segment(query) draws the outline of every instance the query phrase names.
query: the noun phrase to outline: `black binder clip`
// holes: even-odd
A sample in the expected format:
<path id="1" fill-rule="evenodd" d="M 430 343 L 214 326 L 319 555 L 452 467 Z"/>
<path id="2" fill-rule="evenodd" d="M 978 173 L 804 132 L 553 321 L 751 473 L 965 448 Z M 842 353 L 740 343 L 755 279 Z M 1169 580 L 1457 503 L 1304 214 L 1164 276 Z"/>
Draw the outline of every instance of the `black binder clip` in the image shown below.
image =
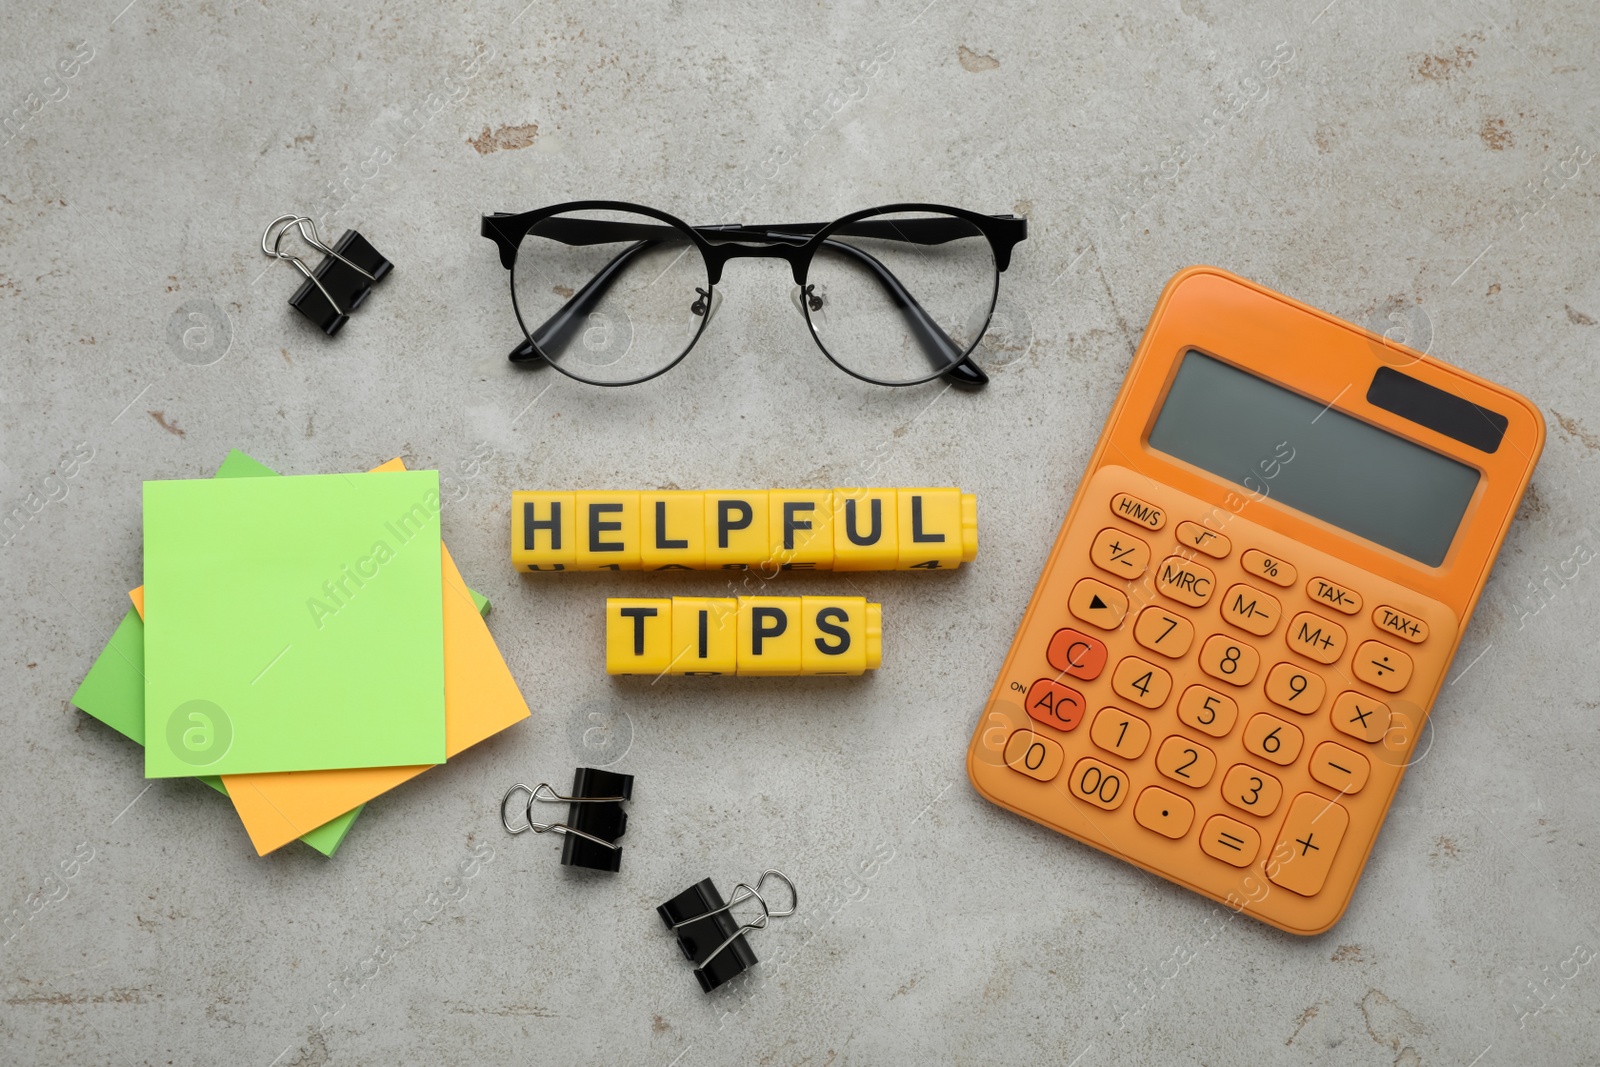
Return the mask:
<path id="1" fill-rule="evenodd" d="M 347 230 L 331 248 L 322 242 L 311 218 L 288 213 L 275 219 L 263 233 L 262 249 L 269 257 L 290 261 L 306 279 L 288 302 L 330 337 L 337 333 L 351 315 L 366 299 L 372 288 L 392 271 L 393 265 L 355 230 Z M 299 257 L 281 249 L 281 242 L 291 229 L 296 229 L 307 244 L 324 253 L 324 258 L 314 271 Z"/>
<path id="2" fill-rule="evenodd" d="M 517 834 L 531 830 L 536 833 L 557 832 L 565 838 L 560 862 L 564 865 L 613 872 L 620 870 L 622 847 L 614 842 L 626 832 L 627 817 L 621 803 L 631 798 L 634 776 L 590 768 L 576 768 L 571 796 L 560 795 L 546 782 L 534 787 L 519 783 L 510 788 L 502 798 L 501 813 L 502 824 L 509 833 Z M 566 803 L 570 805 L 567 823 L 540 823 L 531 818 L 535 802 Z M 524 824 L 514 826 L 508 817 L 507 805 L 518 792 L 527 794 Z"/>
<path id="3" fill-rule="evenodd" d="M 769 919 L 793 916 L 798 906 L 797 890 L 789 878 L 777 870 L 769 869 L 762 873 L 755 886 L 741 883 L 736 886 L 729 900 L 725 903 L 710 878 L 704 879 L 658 907 L 657 911 L 670 931 L 676 932 L 679 945 L 687 958 L 695 964 L 694 973 L 704 992 L 709 993 L 758 962 L 744 935 L 766 927 Z M 788 887 L 792 902 L 786 911 L 773 910 L 761 890 L 769 877 L 781 881 Z M 740 926 L 730 913 L 734 906 L 753 898 L 758 904 L 761 912 L 749 922 Z"/>

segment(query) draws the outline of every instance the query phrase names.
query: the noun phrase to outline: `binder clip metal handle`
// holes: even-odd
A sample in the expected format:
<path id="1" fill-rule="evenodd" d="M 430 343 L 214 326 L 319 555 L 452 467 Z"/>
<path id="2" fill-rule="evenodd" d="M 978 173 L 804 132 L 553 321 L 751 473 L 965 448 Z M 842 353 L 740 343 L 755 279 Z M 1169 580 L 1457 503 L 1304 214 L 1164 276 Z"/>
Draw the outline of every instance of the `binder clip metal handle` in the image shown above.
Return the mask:
<path id="1" fill-rule="evenodd" d="M 538 834 L 553 832 L 563 836 L 562 865 L 611 872 L 620 870 L 622 846 L 616 841 L 626 833 L 627 817 L 622 804 L 632 798 L 633 776 L 594 768 L 581 767 L 576 769 L 570 795 L 558 794 L 549 783 L 540 783 L 536 788 L 520 783 L 511 787 L 502 798 L 500 812 L 502 824 L 508 833 L 517 834 L 531 831 Z M 541 802 L 569 804 L 566 822 L 541 822 L 533 818 L 534 805 Z M 511 820 L 513 797 L 525 793 L 527 802 L 518 805 L 525 816 L 521 825 Z"/>
<path id="2" fill-rule="evenodd" d="M 705 971 L 712 961 L 735 941 L 747 933 L 766 928 L 770 919 L 793 916 L 798 909 L 798 892 L 791 879 L 775 868 L 763 871 L 754 887 L 746 883 L 737 884 L 726 903 L 720 907 L 673 923 L 668 929 L 675 931 L 686 925 L 707 919 L 718 914 L 730 912 L 734 906 L 746 900 L 754 899 L 760 904 L 760 914 L 731 933 L 695 967 L 697 974 Z M 785 911 L 773 911 L 760 889 L 770 877 L 781 881 L 788 887 L 792 905 Z"/>
<path id="3" fill-rule="evenodd" d="M 629 799 L 622 796 L 600 797 L 586 797 L 564 796 L 556 793 L 548 783 L 541 783 L 534 788 L 522 783 L 517 783 L 510 788 L 502 798 L 500 813 L 502 823 L 507 832 L 514 835 L 530 831 L 539 834 L 550 832 L 575 835 L 613 850 L 621 849 L 620 845 L 561 823 L 538 823 L 531 818 L 532 806 L 536 802 L 592 803 L 597 802 L 617 803 Z M 514 794 L 520 791 L 528 793 L 528 799 L 523 809 L 525 820 L 523 825 L 513 826 L 508 817 L 506 805 Z"/>
<path id="4" fill-rule="evenodd" d="M 798 909 L 798 893 L 791 879 L 775 868 L 763 872 L 754 885 L 739 883 L 725 903 L 710 878 L 705 879 L 658 907 L 657 911 L 669 931 L 676 933 L 680 948 L 695 965 L 694 974 L 704 992 L 709 993 L 755 964 L 758 960 L 745 938 L 747 934 L 766 927 L 770 919 L 792 916 Z M 764 887 L 769 878 L 781 881 L 788 889 L 791 899 L 790 907 L 775 911 L 765 896 Z M 742 925 L 735 922 L 731 914 L 732 907 L 753 899 L 758 903 L 761 913 Z"/>

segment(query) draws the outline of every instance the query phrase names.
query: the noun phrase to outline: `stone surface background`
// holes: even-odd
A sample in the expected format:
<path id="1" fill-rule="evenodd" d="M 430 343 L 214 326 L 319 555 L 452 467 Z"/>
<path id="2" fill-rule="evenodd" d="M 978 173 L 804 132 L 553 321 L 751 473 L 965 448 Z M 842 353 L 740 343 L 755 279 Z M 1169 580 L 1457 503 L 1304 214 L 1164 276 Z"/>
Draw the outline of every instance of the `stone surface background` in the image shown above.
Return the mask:
<path id="1" fill-rule="evenodd" d="M 0 775 L 0 1058 L 9 1063 L 907 1063 L 911 1062 L 1489 1064 L 1593 1063 L 1600 1038 L 1596 631 L 1600 571 L 1590 564 L 1541 602 L 1528 588 L 1600 547 L 1600 397 L 1593 371 L 1600 335 L 1599 7 L 1509 0 L 1083 3 L 611 2 L 21 1 L 0 13 L 0 511 L 52 496 L 0 549 L 5 770 Z M 1197 261 L 1228 268 L 1528 394 L 1548 418 L 1548 449 L 1348 914 L 1329 934 L 1305 941 L 1256 924 L 988 805 L 966 783 L 962 757 L 972 727 L 1161 285 Z M 371 805 L 332 862 L 297 846 L 257 859 L 227 804 L 190 781 L 143 782 L 136 750 L 65 703 L 141 582 L 140 480 L 207 476 L 234 446 L 289 474 L 362 469 L 398 453 L 451 479 L 444 534 L 469 582 L 493 598 L 492 628 L 534 709 L 533 720 Z M 805 334 L 781 263 L 734 263 L 717 320 L 687 362 L 653 384 L 612 392 L 513 369 L 503 359 L 518 331 L 480 214 L 599 196 L 647 202 L 697 222 L 819 220 L 874 203 L 929 199 L 1030 217 L 1031 234 L 1004 280 L 986 393 L 870 388 L 832 369 Z M 853 574 L 846 584 L 885 604 L 885 668 L 865 680 L 614 682 L 601 673 L 601 600 L 608 592 L 721 592 L 716 575 L 517 577 L 507 559 L 508 494 L 515 488 L 786 485 L 953 483 L 980 494 L 983 552 L 957 574 Z M 720 995 L 702 996 L 652 907 L 708 873 L 726 888 L 770 865 L 796 877 L 803 913 L 755 937 L 762 964 Z M 562 780 L 580 760 L 638 775 L 623 873 L 605 880 L 561 869 L 556 842 L 505 836 L 493 808 L 511 781 Z M 398 268 L 331 344 L 284 306 L 297 278 L 256 248 L 266 221 L 292 209 L 365 233 Z M 831 590 L 840 580 L 795 574 L 781 591 Z M 51 476 L 80 447 L 93 458 L 64 483 Z"/>

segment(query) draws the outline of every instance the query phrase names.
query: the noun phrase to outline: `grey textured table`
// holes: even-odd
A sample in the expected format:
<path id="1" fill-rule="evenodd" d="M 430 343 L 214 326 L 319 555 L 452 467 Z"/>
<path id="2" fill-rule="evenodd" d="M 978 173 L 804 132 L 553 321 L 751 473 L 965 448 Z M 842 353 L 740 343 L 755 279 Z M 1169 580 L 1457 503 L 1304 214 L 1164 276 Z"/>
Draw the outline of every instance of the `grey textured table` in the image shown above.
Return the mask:
<path id="1" fill-rule="evenodd" d="M 0 320 L 3 511 L 16 516 L 3 549 L 4 738 L 0 1059 L 7 1063 L 908 1063 L 913 1062 L 1567 1064 L 1600 1062 L 1596 729 L 1600 284 L 1594 249 L 1600 216 L 1600 8 L 1584 3 L 1173 0 L 1160 5 L 907 2 L 860 4 L 312 3 L 98 0 L 10 5 L 0 17 Z M 1549 446 L 1349 912 L 1328 935 L 1302 940 L 1252 922 L 982 802 L 963 774 L 967 738 L 1158 292 L 1173 271 L 1199 261 L 1226 267 L 1525 393 L 1547 414 Z M 443 531 L 469 581 L 495 601 L 490 624 L 535 713 L 530 721 L 371 804 L 331 862 L 297 845 L 257 859 L 227 803 L 192 781 L 144 782 L 135 748 L 66 704 L 141 580 L 140 480 L 207 476 L 232 446 L 291 474 L 361 469 L 397 454 L 454 479 Z M 653 384 L 612 392 L 510 368 L 503 356 L 517 333 L 494 248 L 477 236 L 478 214 L 608 195 L 650 203 L 697 222 L 817 220 L 881 202 L 928 199 L 1029 216 L 1032 233 L 1005 277 L 986 393 L 873 389 L 835 371 L 804 335 L 781 263 L 748 261 L 728 273 L 719 318 L 687 362 Z M 517 577 L 507 561 L 508 494 L 518 488 L 863 484 L 959 484 L 982 501 L 980 559 L 954 574 L 854 574 L 845 584 L 884 602 L 885 667 L 866 680 L 617 682 L 601 673 L 601 600 L 607 593 L 722 593 L 717 575 Z M 718 995 L 702 996 L 652 907 L 706 874 L 725 888 L 769 865 L 797 879 L 803 912 L 753 938 L 763 963 Z M 505 836 L 493 808 L 512 780 L 561 780 L 582 760 L 638 775 L 624 871 L 608 880 L 561 869 L 552 840 Z M 255 248 L 266 220 L 293 209 L 361 230 L 398 266 L 331 344 L 284 305 L 297 277 Z M 783 593 L 839 588 L 843 579 L 797 575 L 776 582 Z"/>

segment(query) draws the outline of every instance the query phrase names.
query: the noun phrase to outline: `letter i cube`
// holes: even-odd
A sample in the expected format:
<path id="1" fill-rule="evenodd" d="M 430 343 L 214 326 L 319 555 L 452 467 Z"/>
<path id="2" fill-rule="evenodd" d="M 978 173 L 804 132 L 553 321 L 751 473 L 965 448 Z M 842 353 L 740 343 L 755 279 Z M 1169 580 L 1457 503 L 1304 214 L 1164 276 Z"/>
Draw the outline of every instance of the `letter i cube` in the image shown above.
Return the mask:
<path id="1" fill-rule="evenodd" d="M 674 597 L 672 601 L 672 655 L 669 673 L 675 675 L 733 675 L 737 670 L 739 604 L 737 598 L 704 598 Z"/>

